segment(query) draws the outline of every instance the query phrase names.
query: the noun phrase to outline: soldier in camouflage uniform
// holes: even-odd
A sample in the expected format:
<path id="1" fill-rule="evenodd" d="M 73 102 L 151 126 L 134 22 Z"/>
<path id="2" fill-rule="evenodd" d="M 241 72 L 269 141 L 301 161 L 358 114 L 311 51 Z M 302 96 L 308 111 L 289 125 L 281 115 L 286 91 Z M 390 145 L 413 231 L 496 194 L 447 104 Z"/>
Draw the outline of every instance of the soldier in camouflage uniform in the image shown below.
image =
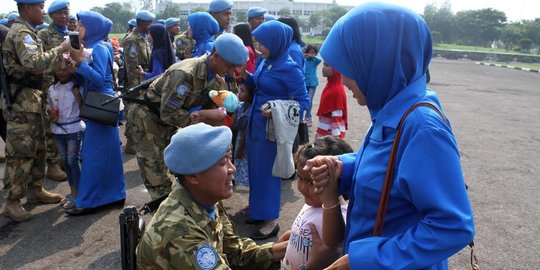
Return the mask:
<path id="1" fill-rule="evenodd" d="M 64 38 L 67 34 L 67 25 L 69 18 L 69 3 L 65 0 L 56 0 L 49 6 L 48 11 L 49 16 L 53 21 L 48 27 L 39 31 L 38 36 L 42 41 L 44 51 L 47 51 L 60 45 L 64 40 Z M 44 115 L 44 127 L 47 151 L 47 171 L 46 175 L 51 179 L 57 181 L 63 181 L 67 180 L 67 175 L 61 168 L 61 159 L 56 142 L 52 136 L 51 127 L 51 122 L 48 116 Z M 45 95 L 47 95 L 48 89 L 54 82 L 54 77 L 53 73 L 45 73 L 44 76 L 42 89 Z M 65 63 L 59 60 L 59 64 L 65 67 Z M 55 67 L 51 68 L 54 72 Z M 43 102 L 47 102 L 46 98 Z"/>
<path id="2" fill-rule="evenodd" d="M 124 53 L 124 62 L 126 73 L 126 81 L 124 87 L 128 89 L 138 85 L 143 81 L 143 77 L 136 72 L 137 68 L 140 66 L 144 71 L 148 71 L 151 54 L 150 44 L 148 40 L 148 30 L 149 26 L 155 18 L 155 14 L 145 10 L 139 10 L 136 15 L 137 27 L 124 39 L 122 44 Z M 127 120 L 125 133 L 127 140 L 124 152 L 130 154 L 135 154 L 133 142 L 131 136 L 132 124 Z M 124 110 L 126 113 L 126 118 L 129 119 L 128 115 L 131 107 L 133 104 L 129 102 L 125 102 L 126 106 Z M 137 96 L 137 92 L 131 96 L 133 97 Z"/>
<path id="3" fill-rule="evenodd" d="M 35 33 L 32 25 L 37 25 L 43 23 L 43 16 L 44 0 L 17 0 L 20 17 L 15 20 L 11 30 L 6 37 L 3 47 L 4 63 L 9 75 L 11 95 L 16 97 L 13 102 L 12 110 L 8 110 L 5 99 L 2 103 L 2 112 L 7 120 L 6 165 L 3 190 L 5 195 L 4 215 L 16 221 L 28 221 L 32 215 L 21 206 L 20 201 L 25 195 L 30 202 L 56 203 L 62 200 L 62 195 L 47 192 L 42 187 L 45 176 L 46 151 L 43 124 L 43 100 L 46 98 L 41 90 L 44 71 L 50 73 L 50 69 L 59 58 L 60 54 L 68 49 L 68 43 L 64 42 L 60 46 L 44 52 L 41 40 Z"/>
<path id="4" fill-rule="evenodd" d="M 165 26 L 169 35 L 173 47 L 173 51 L 176 57 L 177 51 L 177 46 L 175 40 L 175 39 L 180 33 L 180 19 L 178 18 L 168 18 L 165 22 Z M 178 61 L 178 59 L 175 60 Z"/>
<path id="5" fill-rule="evenodd" d="M 205 55 L 201 57 L 188 59 L 173 65 L 160 77 L 150 85 L 149 89 L 144 95 L 145 104 L 135 104 L 128 114 L 128 122 L 132 123 L 132 137 L 135 146 L 138 164 L 146 187 L 151 197 L 156 198 L 170 191 L 172 177 L 163 163 L 163 151 L 169 142 L 170 138 L 176 129 L 185 127 L 190 124 L 190 110 L 201 104 L 204 95 L 208 95 L 208 90 L 222 89 L 223 85 L 216 78 L 216 74 L 221 76 L 226 72 L 246 62 L 248 56 L 247 51 L 240 38 L 232 34 L 228 34 L 217 39 L 215 43 L 215 51 L 210 55 Z"/>
<path id="6" fill-rule="evenodd" d="M 287 240 L 276 244 L 270 243 L 259 246 L 251 239 L 239 236 L 220 201 L 233 195 L 233 176 L 236 170 L 232 162 L 230 149 L 232 134 L 228 127 L 214 127 L 201 123 L 181 129 L 172 138 L 164 153 L 165 163 L 170 170 L 179 175 L 168 198 L 162 202 L 143 235 L 137 248 L 137 269 L 146 269 L 279 269 L 279 262 L 284 256 Z M 183 153 L 190 153 L 190 157 L 186 158 Z"/>
<path id="7" fill-rule="evenodd" d="M 176 47 L 176 55 L 180 61 L 188 58 L 191 58 L 191 52 L 195 42 L 191 35 L 191 31 L 188 29 L 178 36 L 176 37 L 174 42 Z"/>

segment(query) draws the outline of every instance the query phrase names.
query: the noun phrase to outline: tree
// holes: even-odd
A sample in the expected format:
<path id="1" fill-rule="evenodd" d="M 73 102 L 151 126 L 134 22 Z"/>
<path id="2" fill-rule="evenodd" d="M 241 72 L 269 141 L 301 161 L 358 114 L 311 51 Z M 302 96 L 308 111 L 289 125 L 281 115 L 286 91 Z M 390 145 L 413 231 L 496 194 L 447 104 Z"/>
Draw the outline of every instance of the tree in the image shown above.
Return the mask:
<path id="1" fill-rule="evenodd" d="M 538 19 L 524 21 L 523 25 L 524 35 L 525 36 L 531 39 L 535 44 L 539 46 L 539 49 L 537 53 L 540 54 L 540 18 L 536 18 Z"/>
<path id="2" fill-rule="evenodd" d="M 512 50 L 514 44 L 518 42 L 520 38 L 524 36 L 524 28 L 521 22 L 516 22 L 518 23 L 510 23 L 505 25 L 501 30 L 501 35 L 500 39 L 504 44 L 506 50 Z"/>
<path id="3" fill-rule="evenodd" d="M 165 7 L 161 12 L 156 15 L 156 19 L 163 19 L 165 20 L 169 18 L 178 18 L 178 17 L 180 14 L 181 10 L 179 4 L 174 3 L 170 1 L 167 1 Z"/>
<path id="4" fill-rule="evenodd" d="M 321 21 L 321 14 L 320 12 L 316 12 L 312 14 L 311 14 L 309 18 L 308 26 L 312 28 L 314 28 L 320 25 Z"/>
<path id="5" fill-rule="evenodd" d="M 455 40 L 455 16 L 451 10 L 451 5 L 449 1 L 445 1 L 439 9 L 435 4 L 429 4 L 425 6 L 423 15 L 425 20 L 429 27 L 432 32 L 438 32 L 440 35 L 440 42 L 451 43 Z"/>
<path id="6" fill-rule="evenodd" d="M 533 43 L 532 39 L 528 38 L 523 38 L 519 40 L 520 51 L 521 50 L 523 52 L 530 52 L 531 47 Z"/>
<path id="7" fill-rule="evenodd" d="M 289 7 L 285 7 L 281 8 L 278 12 L 278 15 L 283 16 L 289 16 L 291 15 L 291 11 Z"/>
<path id="8" fill-rule="evenodd" d="M 207 10 L 207 8 L 200 6 L 198 7 L 196 7 L 191 10 L 191 13 L 200 12 L 206 12 Z"/>
<path id="9" fill-rule="evenodd" d="M 502 27 L 506 21 L 506 17 L 505 13 L 491 8 L 485 8 L 487 9 L 461 11 L 456 14 L 456 24 L 460 39 L 464 44 L 471 45 L 485 46 L 491 42 L 500 39 Z"/>
<path id="10" fill-rule="evenodd" d="M 234 14 L 235 22 L 239 23 L 243 22 L 247 22 L 248 18 L 247 17 L 247 11 L 245 10 L 238 10 L 234 12 Z"/>
<path id="11" fill-rule="evenodd" d="M 126 2 L 122 3 L 117 2 L 107 3 L 104 7 L 94 7 L 90 10 L 100 13 L 104 16 L 110 19 L 113 23 L 113 27 L 110 33 L 121 33 L 125 32 L 128 28 L 128 20 L 135 18 L 135 13 L 133 12 L 133 8 L 131 4 Z"/>
<path id="12" fill-rule="evenodd" d="M 338 19 L 345 15 L 348 11 L 349 10 L 344 7 L 340 6 L 335 6 L 328 10 L 329 27 L 333 26 Z"/>

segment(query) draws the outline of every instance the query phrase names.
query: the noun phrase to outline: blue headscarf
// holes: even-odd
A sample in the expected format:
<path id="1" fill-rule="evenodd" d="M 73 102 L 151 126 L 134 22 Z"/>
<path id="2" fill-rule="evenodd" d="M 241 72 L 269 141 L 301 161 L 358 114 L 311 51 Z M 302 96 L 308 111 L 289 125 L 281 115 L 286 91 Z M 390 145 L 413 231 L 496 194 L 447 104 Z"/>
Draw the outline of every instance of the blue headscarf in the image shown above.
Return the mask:
<path id="1" fill-rule="evenodd" d="M 288 57 L 289 55 L 288 51 L 290 45 L 292 41 L 292 37 L 293 33 L 292 28 L 285 24 L 278 21 L 269 21 L 262 24 L 253 31 L 253 36 L 255 36 L 256 40 L 269 50 L 270 55 L 266 62 L 270 64 Z"/>
<path id="2" fill-rule="evenodd" d="M 149 31 L 153 41 L 152 53 L 151 54 L 151 59 L 156 59 L 163 64 L 164 68 L 166 69 L 171 65 L 175 63 L 175 58 L 172 47 L 172 44 L 166 29 L 164 25 L 158 24 L 154 24 L 149 27 Z M 149 70 L 151 71 L 153 70 L 152 61 L 150 61 Z"/>
<path id="3" fill-rule="evenodd" d="M 321 48 L 320 52 L 325 61 L 345 76 L 355 80 L 366 99 L 372 118 L 377 114 L 380 109 L 401 91 L 426 91 L 425 74 L 432 56 L 432 42 L 429 28 L 421 16 L 408 9 L 391 4 L 375 3 L 368 3 L 352 9 L 335 23 Z M 415 83 L 412 87 L 407 87 L 418 80 L 422 79 L 423 83 Z"/>
<path id="4" fill-rule="evenodd" d="M 77 13 L 77 17 L 82 23 L 86 31 L 83 38 L 86 48 L 91 48 L 99 42 L 101 42 L 106 37 L 107 37 L 112 28 L 112 21 L 99 13 L 92 11 L 84 11 Z"/>
<path id="5" fill-rule="evenodd" d="M 197 12 L 189 15 L 188 18 L 189 25 L 192 31 L 192 36 L 196 42 L 193 49 L 193 57 L 203 55 L 207 51 L 211 51 L 213 47 L 214 36 L 220 32 L 219 24 L 209 13 L 205 12 Z"/>

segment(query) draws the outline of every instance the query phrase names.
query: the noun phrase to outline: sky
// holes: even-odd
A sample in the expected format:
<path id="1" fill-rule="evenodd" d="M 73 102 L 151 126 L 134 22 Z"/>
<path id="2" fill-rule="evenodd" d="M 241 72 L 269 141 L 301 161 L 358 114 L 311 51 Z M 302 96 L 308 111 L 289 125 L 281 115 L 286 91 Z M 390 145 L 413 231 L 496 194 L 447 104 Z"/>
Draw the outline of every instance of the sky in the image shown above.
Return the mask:
<path id="1" fill-rule="evenodd" d="M 450 0 L 453 13 L 463 10 L 472 10 L 486 8 L 490 7 L 505 12 L 506 16 L 509 21 L 518 21 L 524 19 L 530 19 L 540 18 L 540 0 Z M 423 13 L 424 7 L 428 4 L 432 3 L 441 4 L 444 0 L 378 0 L 378 1 L 394 3 L 407 7 L 419 13 Z M 114 0 L 71 0 L 71 10 L 75 13 L 84 10 L 88 10 L 92 7 L 97 6 L 103 6 L 110 2 L 114 2 Z M 7 13 L 16 10 L 16 5 L 14 0 L 0 0 L 0 13 Z M 367 2 L 369 0 L 337 0 L 337 4 L 353 6 L 363 2 Z M 294 0 L 298 2 L 331 2 L 331 0 Z M 45 4 L 45 9 L 47 9 L 49 4 L 53 1 L 48 0 Z M 184 1 L 201 2 L 206 0 L 182 0 Z"/>

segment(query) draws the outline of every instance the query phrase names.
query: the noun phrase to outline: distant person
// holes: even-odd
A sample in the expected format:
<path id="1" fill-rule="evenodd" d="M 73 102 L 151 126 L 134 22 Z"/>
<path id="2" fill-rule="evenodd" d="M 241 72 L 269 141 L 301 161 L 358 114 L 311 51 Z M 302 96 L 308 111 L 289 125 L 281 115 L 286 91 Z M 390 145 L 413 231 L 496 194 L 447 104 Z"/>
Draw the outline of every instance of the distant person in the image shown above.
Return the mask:
<path id="1" fill-rule="evenodd" d="M 256 29 L 257 27 L 265 21 L 265 14 L 266 14 L 268 10 L 261 7 L 250 7 L 247 12 L 248 22 L 249 25 L 252 31 Z"/>
<path id="2" fill-rule="evenodd" d="M 8 19 L 7 26 L 10 28 L 18 17 L 20 16 L 19 13 L 15 12 L 13 12 L 7 15 L 9 16 L 5 17 Z M 32 2 L 32 3 L 36 2 L 37 4 L 37 1 L 30 1 L 30 0 L 27 2 Z"/>
<path id="3" fill-rule="evenodd" d="M 67 26 L 68 31 L 76 31 L 77 29 L 77 20 L 76 16 L 70 14 Z"/>
<path id="4" fill-rule="evenodd" d="M 148 66 L 148 71 L 144 71 L 141 66 L 137 67 L 136 72 L 146 80 L 156 76 L 163 73 L 170 66 L 175 63 L 175 56 L 173 51 L 172 44 L 171 40 L 165 26 L 158 24 L 154 24 L 149 27 L 149 34 L 151 38 L 152 50 L 150 59 L 150 63 Z"/>
<path id="5" fill-rule="evenodd" d="M 293 60 L 297 63 L 298 66 L 301 70 L 303 75 L 305 76 L 304 71 L 305 60 L 303 51 L 302 49 L 306 44 L 302 41 L 300 29 L 296 19 L 289 17 L 279 17 L 278 21 L 290 26 L 293 31 L 292 40 L 291 44 L 289 48 L 289 54 Z"/>
<path id="6" fill-rule="evenodd" d="M 327 64 L 323 62 L 322 75 L 327 78 L 327 83 L 322 91 L 319 104 L 319 107 L 317 111 L 318 121 L 318 126 L 316 132 L 316 138 L 330 135 L 345 139 L 345 133 L 348 127 L 348 121 L 347 98 L 342 81 L 342 76 L 338 71 Z"/>
<path id="7" fill-rule="evenodd" d="M 232 14 L 233 2 L 226 0 L 212 0 L 209 5 L 208 9 L 208 13 L 218 22 L 219 26 L 219 30 L 218 34 L 228 31 L 231 22 Z"/>
<path id="8" fill-rule="evenodd" d="M 180 33 L 180 19 L 178 18 L 168 18 L 165 22 L 165 26 L 167 30 L 169 38 L 170 38 L 172 45 L 173 51 L 175 54 L 175 62 L 177 61 L 176 52 L 177 47 L 176 46 L 176 41 L 175 43 L 176 38 Z"/>
<path id="9" fill-rule="evenodd" d="M 194 45 L 191 52 L 191 57 L 198 57 L 208 53 L 211 53 L 214 46 L 214 35 L 219 34 L 219 25 L 217 21 L 211 16 L 205 12 L 195 12 L 188 16 L 189 27 L 192 36 L 195 41 Z"/>
<path id="10" fill-rule="evenodd" d="M 255 71 L 256 60 L 255 55 L 253 41 L 253 39 L 249 25 L 245 23 L 239 23 L 233 27 L 233 33 L 242 39 L 242 40 L 244 44 L 248 50 L 249 57 L 248 60 L 245 65 L 245 70 L 253 74 Z"/>
<path id="11" fill-rule="evenodd" d="M 324 225 L 339 229 L 334 234 L 337 243 L 344 241 L 344 255 L 326 269 L 448 269 L 447 259 L 471 242 L 475 233 L 472 209 L 466 192 L 460 160 L 460 152 L 450 125 L 436 94 L 427 89 L 425 74 L 432 56 L 432 40 L 428 26 L 422 17 L 409 9 L 386 3 L 368 3 L 353 8 L 336 22 L 321 47 L 321 57 L 342 74 L 343 84 L 352 91 L 354 97 L 361 106 L 367 106 L 372 122 L 358 153 L 335 156 L 319 156 L 307 161 L 304 169 L 310 171 L 322 202 L 326 206 L 336 205 L 339 194 L 347 194 L 350 198 L 346 227 L 341 219 L 336 218 L 341 211 L 337 207 L 325 210 Z M 391 154 L 399 124 L 406 112 L 411 112 L 404 120 L 394 159 Z M 387 194 L 387 208 L 379 209 L 383 194 Z M 431 106 L 412 107 L 421 102 L 426 102 Z"/>
<path id="12" fill-rule="evenodd" d="M 318 48 L 314 45 L 308 44 L 305 49 L 304 54 L 305 59 L 304 66 L 305 78 L 306 86 L 308 93 L 310 97 L 310 105 L 306 112 L 305 121 L 309 126 L 313 125 L 312 124 L 312 112 L 313 98 L 315 94 L 318 84 L 319 86 L 318 71 L 317 66 L 323 61 L 318 55 Z"/>

